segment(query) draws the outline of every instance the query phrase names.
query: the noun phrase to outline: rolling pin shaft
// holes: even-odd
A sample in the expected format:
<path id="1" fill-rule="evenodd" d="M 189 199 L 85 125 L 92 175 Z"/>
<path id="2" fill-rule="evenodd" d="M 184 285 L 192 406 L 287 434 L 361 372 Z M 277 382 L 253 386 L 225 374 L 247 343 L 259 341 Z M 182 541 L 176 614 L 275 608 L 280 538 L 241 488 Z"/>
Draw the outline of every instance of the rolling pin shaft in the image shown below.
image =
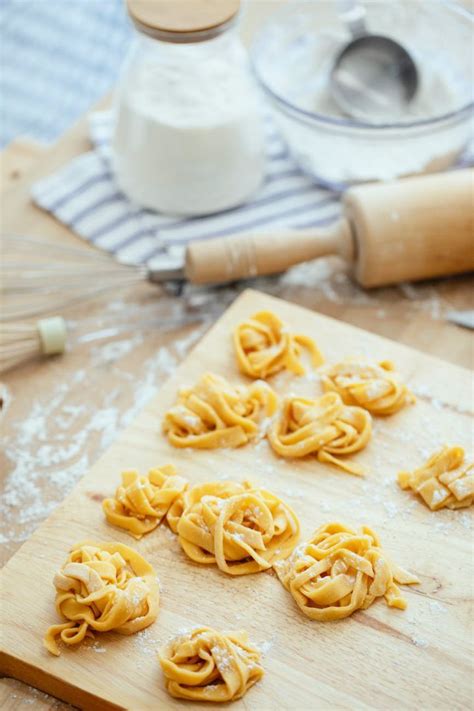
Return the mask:
<path id="1" fill-rule="evenodd" d="M 409 280 L 418 280 L 466 272 L 474 270 L 473 193 L 473 170 L 456 170 L 448 173 L 408 178 L 396 182 L 365 185 L 349 189 L 343 200 L 344 217 L 326 228 L 259 233 L 212 239 L 191 244 L 187 250 L 185 270 L 186 277 L 193 283 L 199 284 L 223 282 L 280 272 L 295 264 L 328 255 L 337 254 L 354 264 L 355 277 L 363 287 L 374 287 Z"/>

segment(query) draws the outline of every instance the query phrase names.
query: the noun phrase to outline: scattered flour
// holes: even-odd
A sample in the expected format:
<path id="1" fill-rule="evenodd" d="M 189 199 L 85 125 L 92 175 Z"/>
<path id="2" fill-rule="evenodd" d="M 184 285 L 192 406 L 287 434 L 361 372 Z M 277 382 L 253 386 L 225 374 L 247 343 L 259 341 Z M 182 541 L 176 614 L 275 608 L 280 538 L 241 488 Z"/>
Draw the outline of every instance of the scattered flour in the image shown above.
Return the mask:
<path id="1" fill-rule="evenodd" d="M 120 359 L 135 349 L 135 347 L 143 342 L 143 335 L 140 333 L 129 339 L 111 342 L 96 348 L 93 351 L 93 363 L 111 363 Z"/>
<path id="2" fill-rule="evenodd" d="M 265 640 L 255 645 L 259 650 L 261 653 L 262 657 L 264 657 L 269 653 L 273 646 L 275 642 L 275 638 L 274 636 L 268 640 Z"/>
<path id="3" fill-rule="evenodd" d="M 114 440 L 122 429 L 129 424 L 155 394 L 162 383 L 175 369 L 178 363 L 208 326 L 204 320 L 190 335 L 175 341 L 172 349 L 163 347 L 143 363 L 136 374 L 121 368 L 120 360 L 143 343 L 142 333 L 129 340 L 116 342 L 91 351 L 91 364 L 88 370 L 78 370 L 70 382 L 59 383 L 54 390 L 32 402 L 28 417 L 13 424 L 13 432 L 3 439 L 4 455 L 9 465 L 1 493 L 0 514 L 0 542 L 20 542 L 28 538 L 40 522 L 48 516 L 65 497 L 97 458 Z M 102 365 L 112 366 L 117 385 L 113 390 L 101 392 Z M 102 394 L 102 407 L 91 409 L 90 388 Z M 4 400 L 3 414 L 12 400 L 9 390 L 3 384 L 0 393 Z"/>
<path id="4" fill-rule="evenodd" d="M 445 613 L 447 612 L 447 608 L 443 605 L 437 601 L 430 600 L 429 604 L 430 610 L 434 613 Z"/>
<path id="5" fill-rule="evenodd" d="M 74 711 L 73 707 L 52 697 L 41 691 L 32 687 L 29 687 L 17 680 L 12 678 L 2 678 L 2 684 L 4 690 L 9 689 L 10 691 L 8 698 L 6 692 L 2 697 L 3 701 L 2 708 L 15 709 L 19 709 L 24 707 L 31 707 L 36 711 L 39 709 L 44 709 L 48 711 Z M 28 697 L 23 696 L 26 691 L 28 693 Z M 10 704 L 7 699 L 11 699 Z"/>
<path id="6" fill-rule="evenodd" d="M 425 639 L 414 636 L 410 637 L 414 645 L 422 649 L 428 648 L 429 646 L 429 642 Z"/>

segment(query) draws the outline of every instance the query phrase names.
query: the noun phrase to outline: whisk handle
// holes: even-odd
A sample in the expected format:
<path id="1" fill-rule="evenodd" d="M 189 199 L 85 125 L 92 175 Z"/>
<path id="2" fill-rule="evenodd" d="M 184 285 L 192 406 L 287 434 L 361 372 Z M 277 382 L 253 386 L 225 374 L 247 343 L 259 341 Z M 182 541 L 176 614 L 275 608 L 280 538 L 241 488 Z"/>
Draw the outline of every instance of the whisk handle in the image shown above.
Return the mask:
<path id="1" fill-rule="evenodd" d="M 37 329 L 40 337 L 41 349 L 43 355 L 53 355 L 63 353 L 66 345 L 67 333 L 66 323 L 62 317 L 52 317 L 39 320 L 37 323 Z"/>

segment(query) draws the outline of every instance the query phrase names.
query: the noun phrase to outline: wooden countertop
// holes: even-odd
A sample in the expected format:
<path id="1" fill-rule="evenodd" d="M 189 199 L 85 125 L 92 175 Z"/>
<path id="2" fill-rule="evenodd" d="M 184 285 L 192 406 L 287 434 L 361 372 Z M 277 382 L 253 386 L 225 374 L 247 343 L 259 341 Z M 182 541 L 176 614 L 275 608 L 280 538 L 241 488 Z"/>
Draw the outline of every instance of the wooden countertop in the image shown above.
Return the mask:
<path id="1" fill-rule="evenodd" d="M 319 708 L 413 711 L 418 708 L 445 711 L 447 698 L 453 711 L 464 709 L 472 696 L 468 676 L 471 635 L 469 530 L 473 510 L 432 512 L 396 485 L 396 472 L 413 468 L 444 441 L 470 447 L 472 421 L 469 371 L 389 340 L 251 289 L 245 291 L 213 326 L 157 394 L 82 479 L 72 494 L 20 549 L 2 572 L 2 661 L 9 671 L 90 710 L 114 709 L 188 711 L 189 704 L 168 698 L 156 663 L 156 651 L 177 632 L 201 624 L 223 629 L 244 629 L 264 653 L 265 678 L 245 698 L 232 705 L 233 711 L 289 711 L 290 706 L 298 711 Z M 200 566 L 188 559 L 165 524 L 138 541 L 106 522 L 100 501 L 116 488 L 121 470 L 145 472 L 162 462 L 172 462 L 180 475 L 188 477 L 192 485 L 214 480 L 238 481 L 248 477 L 257 488 L 262 486 L 291 506 L 300 522 L 302 541 L 320 525 L 335 520 L 357 527 L 364 522 L 376 531 L 388 556 L 418 577 L 420 584 L 400 591 L 409 608 L 404 612 L 390 610 L 382 601 L 340 623 L 320 624 L 306 620 L 270 570 L 249 576 L 228 575 L 212 566 Z M 420 397 L 393 417 L 373 419 L 373 436 L 363 450 L 345 460 L 344 465 L 356 463 L 368 474 L 365 480 L 310 457 L 289 460 L 276 456 L 266 440 L 253 441 L 238 449 L 202 450 L 175 448 L 159 430 L 165 414 L 176 401 L 176 392 L 185 384 L 195 384 L 206 369 L 247 386 L 251 382 L 239 373 L 230 332 L 249 314 L 268 309 L 276 312 L 296 332 L 315 338 L 329 364 L 348 354 L 367 351 L 377 361 L 389 354 L 409 385 Z M 49 624 L 56 623 L 51 582 L 71 543 L 87 540 L 111 540 L 131 546 L 154 567 L 163 591 L 158 620 L 152 627 L 127 639 L 117 634 L 98 635 L 94 643 L 63 651 L 59 659 L 46 653 L 40 642 Z M 269 381 L 281 398 L 288 394 L 311 396 L 321 390 L 314 371 L 303 377 L 282 373 Z M 203 703 L 199 708 L 211 711 L 212 704 Z M 418 680 L 430 678 L 430 685 L 420 685 Z"/>
<path id="2" fill-rule="evenodd" d="M 183 296 L 161 295 L 149 285 L 139 285 L 123 293 L 111 294 L 69 312 L 77 331 L 71 351 L 62 358 L 35 362 L 2 376 L 5 402 L 2 426 L 5 448 L 0 457 L 4 502 L 1 512 L 5 525 L 0 540 L 0 556 L 3 564 L 72 487 L 127 422 L 130 415 L 140 409 L 238 291 L 235 285 L 215 292 L 190 288 Z M 446 310 L 473 308 L 472 279 L 467 276 L 364 292 L 350 281 L 343 264 L 330 258 L 294 269 L 283 277 L 258 280 L 258 288 L 465 367 L 472 367 L 473 333 L 445 321 Z M 47 175 L 89 147 L 85 119 L 81 120 L 52 147 L 21 141 L 13 143 L 2 153 L 1 170 L 2 232 L 42 237 L 63 243 L 84 244 L 70 231 L 30 203 L 30 185 L 41 176 Z M 27 702 L 38 709 L 61 709 L 67 706 L 15 681 L 5 678 L 0 689 L 1 708 L 14 709 Z M 101 337 L 101 332 L 112 328 L 117 332 L 109 338 Z"/>

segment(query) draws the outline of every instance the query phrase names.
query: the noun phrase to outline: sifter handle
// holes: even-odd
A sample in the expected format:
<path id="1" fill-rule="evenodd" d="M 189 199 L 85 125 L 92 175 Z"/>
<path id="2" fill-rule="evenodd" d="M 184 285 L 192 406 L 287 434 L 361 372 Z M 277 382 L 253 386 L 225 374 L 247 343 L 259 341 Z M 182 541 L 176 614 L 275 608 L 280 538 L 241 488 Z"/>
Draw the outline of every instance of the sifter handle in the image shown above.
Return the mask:
<path id="1" fill-rule="evenodd" d="M 200 241 L 188 246 L 186 256 L 185 275 L 191 283 L 198 284 L 226 282 L 246 278 L 282 272 L 293 265 L 323 256 L 338 254 L 348 260 L 353 259 L 353 243 L 350 225 L 344 217 L 325 229 L 313 229 L 278 231 L 274 233 L 265 232 Z"/>

